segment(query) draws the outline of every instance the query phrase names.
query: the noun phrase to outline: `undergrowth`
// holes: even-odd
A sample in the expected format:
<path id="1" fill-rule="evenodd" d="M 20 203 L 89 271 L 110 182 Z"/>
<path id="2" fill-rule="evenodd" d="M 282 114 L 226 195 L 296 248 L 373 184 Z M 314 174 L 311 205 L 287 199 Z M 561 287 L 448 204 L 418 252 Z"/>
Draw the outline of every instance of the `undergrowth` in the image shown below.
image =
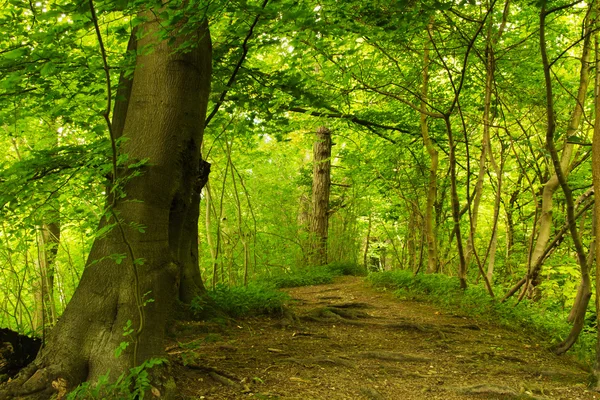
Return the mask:
<path id="1" fill-rule="evenodd" d="M 323 284 L 332 283 L 335 276 L 347 275 L 362 276 L 366 275 L 366 270 L 357 264 L 349 262 L 334 262 L 323 266 L 311 267 L 293 270 L 290 272 L 265 278 L 266 281 L 278 288 L 285 288 L 316 285 Z"/>
<path id="2" fill-rule="evenodd" d="M 571 327 L 566 321 L 567 310 L 557 310 L 548 304 L 523 301 L 517 304 L 515 296 L 504 303 L 491 298 L 483 285 L 472 285 L 464 291 L 460 289 L 458 278 L 439 274 L 417 274 L 404 270 L 397 270 L 370 274 L 368 279 L 374 286 L 383 288 L 394 289 L 396 295 L 402 298 L 417 298 L 422 297 L 440 306 L 458 311 L 463 314 L 492 322 L 510 329 L 523 330 L 524 336 L 549 341 L 550 347 L 559 343 L 567 336 Z M 589 331 L 584 331 L 571 351 L 577 354 L 580 359 L 589 363 L 594 352 L 595 340 L 595 334 Z M 504 289 L 496 287 L 494 293 L 504 293 Z"/>
<path id="3" fill-rule="evenodd" d="M 136 399 L 153 398 L 157 397 L 155 392 L 146 397 L 149 391 L 156 391 L 151 382 L 150 370 L 156 366 L 165 364 L 167 360 L 158 358 L 153 358 L 144 362 L 138 366 L 130 369 L 127 374 L 121 374 L 114 383 L 109 381 L 109 372 L 101 376 L 96 383 L 84 382 L 67 395 L 67 400 L 83 400 L 96 399 L 127 400 Z"/>
<path id="4" fill-rule="evenodd" d="M 285 304 L 290 298 L 288 294 L 277 290 L 273 285 L 265 284 L 252 283 L 247 286 L 235 286 L 217 285 L 214 290 L 209 290 L 206 297 L 197 297 L 192 301 L 191 308 L 192 312 L 198 316 L 204 315 L 210 309 L 209 314 L 225 314 L 230 317 L 234 318 L 244 316 L 279 314 L 283 312 Z"/>
<path id="5" fill-rule="evenodd" d="M 246 286 L 235 286 L 217 285 L 215 289 L 208 290 L 206 296 L 194 298 L 190 308 L 197 318 L 225 315 L 234 318 L 246 316 L 281 314 L 290 298 L 288 294 L 276 289 L 304 286 L 308 286 L 331 283 L 335 276 L 346 275 L 366 275 L 366 271 L 355 263 L 337 262 L 322 266 L 299 269 L 273 276 L 260 278 Z"/>

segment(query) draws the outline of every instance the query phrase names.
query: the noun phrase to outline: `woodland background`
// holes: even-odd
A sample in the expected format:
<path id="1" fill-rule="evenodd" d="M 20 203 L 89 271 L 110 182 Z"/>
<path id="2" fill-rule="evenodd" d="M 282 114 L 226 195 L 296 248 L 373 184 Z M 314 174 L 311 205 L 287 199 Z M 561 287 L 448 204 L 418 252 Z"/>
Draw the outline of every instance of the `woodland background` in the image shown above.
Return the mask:
<path id="1" fill-rule="evenodd" d="M 550 315 L 557 325 L 571 319 L 590 344 L 597 330 L 593 280 L 595 276 L 592 153 L 598 90 L 598 2 L 468 1 L 343 1 L 267 1 L 260 3 L 237 1 L 212 4 L 220 11 L 209 16 L 213 45 L 213 79 L 201 157 L 212 165 L 208 184 L 203 188 L 199 224 L 199 259 L 206 288 L 241 285 L 331 262 L 362 265 L 372 273 L 400 269 L 418 274 L 437 273 L 458 278 L 462 287 L 480 287 L 498 300 L 509 294 L 540 315 Z M 105 205 L 106 184 L 111 172 L 111 149 L 102 115 L 107 95 L 103 60 L 86 3 L 3 0 L 0 11 L 0 325 L 23 333 L 41 335 L 56 323 L 78 284 L 93 240 L 107 233 L 96 230 Z M 119 1 L 95 2 L 113 81 L 118 83 L 120 70 L 133 68 L 125 50 L 133 26 L 139 23 L 134 8 Z M 315 133 L 326 128 L 331 134 L 331 184 L 327 209 L 328 228 L 325 256 L 315 258 L 313 192 L 313 145 L 320 142 Z M 177 24 L 180 14 L 165 15 L 167 24 Z M 561 339 L 577 339 L 566 332 Z"/>

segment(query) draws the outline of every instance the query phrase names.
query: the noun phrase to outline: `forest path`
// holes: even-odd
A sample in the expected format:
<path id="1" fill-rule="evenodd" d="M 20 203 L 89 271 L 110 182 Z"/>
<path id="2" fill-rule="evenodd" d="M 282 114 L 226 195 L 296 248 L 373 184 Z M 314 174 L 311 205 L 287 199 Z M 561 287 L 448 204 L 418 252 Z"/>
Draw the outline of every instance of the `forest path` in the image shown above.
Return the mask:
<path id="1" fill-rule="evenodd" d="M 291 310 L 296 319 L 290 315 L 282 319 L 264 317 L 244 319 L 227 324 L 211 322 L 194 322 L 186 324 L 176 342 L 168 348 L 178 386 L 185 399 L 368 399 L 373 400 L 392 399 L 600 399 L 600 394 L 586 390 L 587 372 L 570 357 L 558 357 L 522 333 L 443 311 L 427 303 L 398 300 L 392 293 L 373 289 L 360 277 L 340 277 L 332 284 L 286 289 L 293 299 Z"/>

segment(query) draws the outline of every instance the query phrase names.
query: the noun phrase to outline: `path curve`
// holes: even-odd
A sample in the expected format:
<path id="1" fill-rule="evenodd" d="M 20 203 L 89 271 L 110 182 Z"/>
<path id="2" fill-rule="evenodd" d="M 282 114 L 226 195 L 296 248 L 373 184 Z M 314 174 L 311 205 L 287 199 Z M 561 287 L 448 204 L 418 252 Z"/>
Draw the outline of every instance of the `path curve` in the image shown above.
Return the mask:
<path id="1" fill-rule="evenodd" d="M 588 374 L 572 357 L 557 357 L 522 333 L 443 311 L 425 302 L 399 301 L 392 293 L 373 289 L 360 277 L 339 277 L 333 284 L 296 288 L 285 290 L 292 296 L 291 313 L 284 318 L 251 318 L 227 324 L 200 322 L 189 323 L 182 328 L 183 332 L 168 348 L 179 388 L 184 398 L 199 399 L 368 399 L 372 400 L 453 399 L 600 399 L 600 394 L 586 389 Z"/>

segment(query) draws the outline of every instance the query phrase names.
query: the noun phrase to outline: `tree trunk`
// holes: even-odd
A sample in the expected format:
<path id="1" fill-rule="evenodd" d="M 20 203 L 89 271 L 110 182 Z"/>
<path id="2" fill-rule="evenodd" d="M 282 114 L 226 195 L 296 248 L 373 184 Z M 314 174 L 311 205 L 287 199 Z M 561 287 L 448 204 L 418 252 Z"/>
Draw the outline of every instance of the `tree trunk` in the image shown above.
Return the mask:
<path id="1" fill-rule="evenodd" d="M 586 255 L 577 229 L 572 192 L 568 184 L 554 141 L 554 137 L 556 129 L 556 124 L 553 101 L 552 83 L 548 58 L 546 50 L 545 23 L 547 15 L 545 1 L 540 14 L 540 47 L 544 70 L 546 93 L 546 109 L 547 117 L 546 146 L 550 154 L 554 170 L 561 188 L 564 194 L 566 203 L 567 219 L 572 240 L 576 251 L 582 279 L 581 285 L 582 295 L 578 305 L 572 328 L 568 336 L 557 347 L 555 351 L 558 354 L 564 354 L 576 342 L 584 325 L 587 307 L 591 294 L 591 283 Z M 589 47 L 589 34 L 584 41 L 584 49 Z M 577 107 L 583 107 L 582 101 Z M 584 32 L 588 32 L 587 24 Z M 586 67 L 582 65 L 582 70 Z"/>
<path id="2" fill-rule="evenodd" d="M 327 248 L 328 226 L 329 204 L 330 186 L 331 182 L 330 174 L 331 166 L 331 151 L 332 143 L 330 130 L 324 127 L 320 127 L 316 133 L 317 137 L 313 146 L 313 173 L 312 196 L 312 210 L 310 227 L 310 231 L 312 243 L 311 250 L 310 264 L 314 266 L 319 265 L 325 265 L 327 262 Z"/>
<path id="3" fill-rule="evenodd" d="M 61 377 L 69 389 L 84 381 L 93 381 L 109 371 L 113 379 L 136 363 L 164 354 L 164 331 L 173 317 L 178 298 L 186 302 L 204 290 L 200 276 L 197 255 L 197 227 L 201 187 L 206 183 L 209 167 L 199 156 L 211 78 L 211 44 L 207 23 L 194 27 L 172 27 L 166 40 L 159 39 L 160 22 L 152 12 L 143 12 L 146 21 L 140 26 L 144 36 L 137 41 L 138 48 L 152 47 L 153 51 L 138 53 L 132 85 L 121 85 L 131 88 L 127 107 L 115 107 L 113 127 L 123 126 L 122 136 L 129 138 L 118 150 L 132 162 L 148 159 L 140 174 L 131 174 L 129 169 L 123 168 L 122 187 L 116 188 L 123 195 L 110 202 L 113 206 L 100 223 L 100 229 L 114 227 L 94 241 L 81 281 L 63 315 L 51 333 L 47 345 L 33 364 L 0 393 L 2 399 L 28 394 L 33 398 L 48 398 L 54 392 L 51 383 Z M 124 341 L 132 342 L 120 358 L 115 358 L 115 349 Z M 176 51 L 184 42 L 197 44 L 185 53 Z M 134 331 L 129 337 L 123 337 L 123 328 L 128 325 L 129 320 Z M 115 131 L 114 138 L 122 133 Z"/>
<path id="4" fill-rule="evenodd" d="M 50 222 L 40 224 L 37 234 L 38 254 L 39 279 L 36 285 L 36 291 L 35 295 L 36 303 L 36 307 L 33 321 L 35 330 L 43 330 L 45 338 L 45 326 L 52 326 L 56 323 L 57 317 L 54 296 L 55 259 L 57 254 L 60 241 L 60 223 L 58 210 L 50 215 L 47 212 L 44 217 Z"/>
<path id="5" fill-rule="evenodd" d="M 592 149 L 592 170 L 594 194 L 594 213 L 593 222 L 595 229 L 595 254 L 596 264 L 595 283 L 596 295 L 595 299 L 596 303 L 596 313 L 597 321 L 600 321 L 600 270 L 597 265 L 600 261 L 600 241 L 597 239 L 600 234 L 600 69 L 600 53 L 598 41 L 598 33 L 595 36 L 595 64 L 596 70 L 595 93 L 595 118 Z M 597 381 L 596 386 L 596 390 L 600 390 L 600 329 L 597 330 L 596 358 L 594 368 L 594 374 Z M 598 14 L 598 5 L 596 11 Z"/>
<path id="6" fill-rule="evenodd" d="M 541 212 L 537 239 L 529 264 L 528 280 L 530 287 L 526 289 L 533 293 L 540 282 L 541 264 L 537 262 L 545 250 L 550 238 L 553 221 L 553 196 L 560 184 L 558 175 L 555 171 L 543 187 Z M 570 164 L 574 149 L 574 145 L 568 142 L 568 138 L 574 135 L 579 128 L 580 122 L 583 115 L 583 109 L 589 83 L 590 71 L 590 42 L 589 35 L 586 34 L 582 50 L 580 76 L 578 92 L 576 102 L 567 131 L 566 138 L 560 160 L 560 172 L 567 178 L 570 171 Z M 540 267 L 534 268 L 537 264 Z"/>
<path id="7" fill-rule="evenodd" d="M 422 138 L 430 158 L 427 198 L 424 223 L 427 246 L 427 273 L 434 273 L 438 272 L 438 254 L 436 234 L 434 226 L 434 210 L 437 193 L 437 189 L 438 153 L 429 135 L 428 123 L 428 119 L 425 112 L 427 108 L 426 102 L 428 94 L 429 74 L 429 41 L 427 41 L 424 47 L 422 81 L 420 110 L 420 125 Z M 434 21 L 430 21 L 427 29 L 431 32 Z"/>

